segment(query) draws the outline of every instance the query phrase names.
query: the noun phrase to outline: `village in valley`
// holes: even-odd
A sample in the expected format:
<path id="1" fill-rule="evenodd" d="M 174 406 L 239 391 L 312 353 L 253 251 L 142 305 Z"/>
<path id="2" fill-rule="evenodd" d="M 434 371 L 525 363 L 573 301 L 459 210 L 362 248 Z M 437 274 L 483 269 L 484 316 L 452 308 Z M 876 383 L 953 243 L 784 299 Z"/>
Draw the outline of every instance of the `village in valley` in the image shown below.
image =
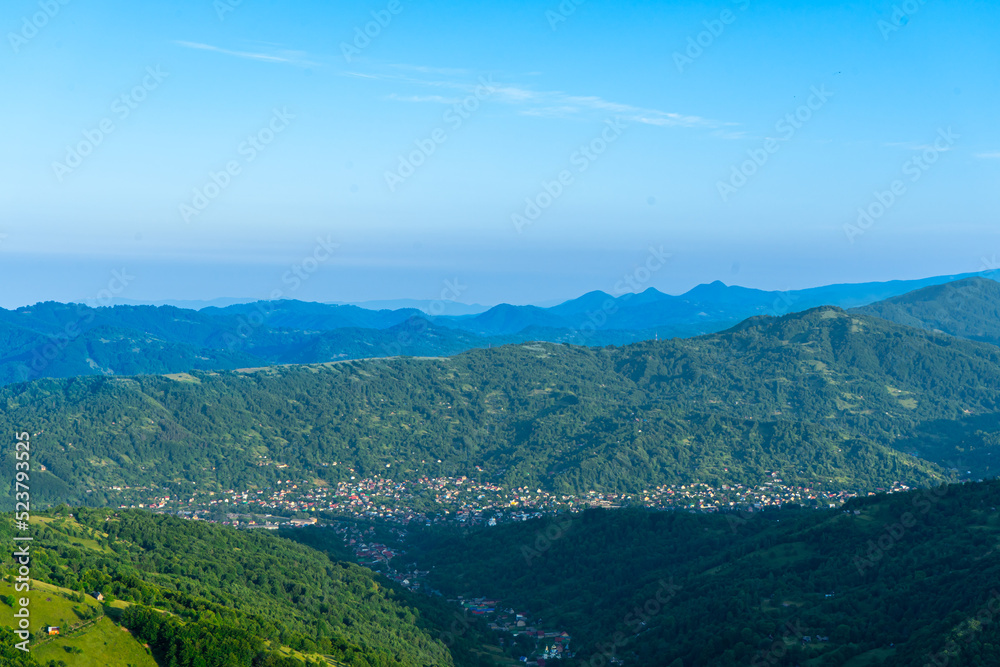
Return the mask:
<path id="1" fill-rule="evenodd" d="M 240 527 L 274 527 L 290 519 L 323 516 L 384 521 L 404 525 L 414 521 L 427 524 L 452 523 L 471 525 L 493 525 L 509 521 L 521 521 L 546 514 L 581 511 L 590 507 L 640 507 L 652 510 L 683 510 L 699 512 L 750 511 L 793 504 L 814 509 L 836 508 L 859 493 L 848 491 L 786 485 L 777 473 L 770 473 L 770 481 L 752 487 L 738 484 L 715 486 L 701 483 L 664 485 L 636 493 L 612 493 L 593 491 L 581 495 L 561 494 L 528 487 L 505 488 L 466 477 L 422 477 L 412 481 L 395 481 L 386 477 L 369 477 L 339 482 L 334 486 L 307 480 L 280 480 L 273 488 L 238 490 L 193 490 L 180 495 L 148 487 L 110 487 L 121 499 L 116 505 L 121 508 L 141 508 L 209 518 Z M 898 481 L 890 487 L 876 491 L 893 493 L 910 489 Z M 219 519 L 232 513 L 246 519 Z"/>
<path id="2" fill-rule="evenodd" d="M 859 493 L 786 485 L 776 471 L 758 486 L 691 484 L 665 485 L 631 494 L 590 491 L 581 495 L 562 494 L 526 487 L 505 488 L 466 477 L 421 477 L 413 481 L 399 481 L 379 476 L 348 480 L 331 485 L 316 481 L 285 479 L 266 489 L 195 490 L 182 494 L 169 494 L 150 488 L 113 488 L 123 498 L 120 507 L 144 508 L 189 519 L 215 522 L 250 530 L 273 530 L 314 527 L 334 531 L 358 564 L 376 571 L 413 592 L 442 596 L 428 581 L 429 572 L 412 563 L 403 565 L 408 526 L 446 526 L 485 530 L 502 523 L 522 521 L 560 513 L 578 513 L 590 508 L 644 508 L 650 511 L 670 511 L 747 513 L 789 505 L 818 509 L 836 508 Z M 519 655 L 522 662 L 540 667 L 551 661 L 573 656 L 570 634 L 500 600 L 468 595 L 448 599 L 462 610 L 463 617 L 477 617 L 498 634 L 497 645 Z M 878 490 L 891 493 L 909 490 L 905 484 L 894 483 L 891 488 Z"/>

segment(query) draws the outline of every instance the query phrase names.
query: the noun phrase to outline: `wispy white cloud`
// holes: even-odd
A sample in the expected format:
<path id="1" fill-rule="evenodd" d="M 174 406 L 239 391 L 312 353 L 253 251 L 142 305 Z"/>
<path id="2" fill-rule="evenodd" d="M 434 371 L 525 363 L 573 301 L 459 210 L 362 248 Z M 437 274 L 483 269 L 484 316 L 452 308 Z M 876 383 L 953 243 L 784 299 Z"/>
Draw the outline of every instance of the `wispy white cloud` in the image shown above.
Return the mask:
<path id="1" fill-rule="evenodd" d="M 506 103 L 526 107 L 519 113 L 526 115 L 567 118 L 591 112 L 599 112 L 603 114 L 613 114 L 629 121 L 656 126 L 695 127 L 713 128 L 731 124 L 691 115 L 681 114 L 610 101 L 598 96 L 588 96 L 572 95 L 559 91 L 541 91 L 515 86 L 497 86 L 494 94 Z"/>
<path id="2" fill-rule="evenodd" d="M 316 63 L 309 61 L 305 52 L 285 49 L 278 49 L 271 53 L 266 53 L 232 50 L 202 43 L 182 41 L 175 41 L 176 44 L 185 48 L 210 51 L 236 57 L 267 62 L 289 64 L 299 66 L 315 66 Z"/>
<path id="3" fill-rule="evenodd" d="M 516 107 L 518 115 L 552 118 L 571 118 L 597 113 L 615 115 L 627 121 L 655 126 L 672 127 L 713 128 L 730 127 L 738 123 L 724 122 L 693 115 L 670 112 L 610 101 L 598 96 L 573 95 L 558 91 L 542 91 L 511 84 L 499 84 L 486 77 L 493 89 L 490 95 L 491 100 Z M 363 74 L 356 71 L 344 72 L 345 75 L 388 81 L 393 81 L 425 87 L 453 89 L 469 95 L 482 83 L 465 70 L 437 68 L 398 64 L 389 66 L 390 71 Z M 392 100 L 414 102 L 456 103 L 462 100 L 440 95 L 404 95 L 394 94 L 389 96 Z M 437 78 L 420 77 L 411 74 L 434 74 Z M 461 79 L 453 78 L 461 75 Z"/>
<path id="4" fill-rule="evenodd" d="M 982 159 L 1000 159 L 1000 151 L 996 151 L 994 152 L 989 152 L 976 154 L 975 158 L 976 157 Z"/>

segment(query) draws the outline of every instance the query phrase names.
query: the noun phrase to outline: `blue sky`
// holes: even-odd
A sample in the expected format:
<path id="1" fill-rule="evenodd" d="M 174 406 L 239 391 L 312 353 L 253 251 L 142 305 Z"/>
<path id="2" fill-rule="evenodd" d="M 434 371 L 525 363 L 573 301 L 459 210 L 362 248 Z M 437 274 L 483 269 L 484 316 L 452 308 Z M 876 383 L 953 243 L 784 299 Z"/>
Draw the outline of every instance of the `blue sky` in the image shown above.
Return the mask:
<path id="1" fill-rule="evenodd" d="M 0 77 L 5 95 L 0 143 L 0 307 L 45 300 L 93 300 L 123 269 L 130 278 L 116 296 L 133 300 L 285 297 L 328 301 L 438 297 L 447 281 L 459 281 L 464 302 L 543 302 L 612 287 L 655 251 L 671 257 L 645 284 L 675 294 L 712 279 L 771 290 L 992 269 L 1000 254 L 995 215 L 1000 208 L 1000 135 L 994 115 L 1000 106 L 1000 5 L 940 0 L 858 3 L 733 1 L 704 3 L 559 1 L 485 3 L 384 1 L 345 3 L 204 0 L 154 4 L 11 0 L 1 13 Z M 286 277 L 296 266 L 309 268 L 297 282 Z"/>

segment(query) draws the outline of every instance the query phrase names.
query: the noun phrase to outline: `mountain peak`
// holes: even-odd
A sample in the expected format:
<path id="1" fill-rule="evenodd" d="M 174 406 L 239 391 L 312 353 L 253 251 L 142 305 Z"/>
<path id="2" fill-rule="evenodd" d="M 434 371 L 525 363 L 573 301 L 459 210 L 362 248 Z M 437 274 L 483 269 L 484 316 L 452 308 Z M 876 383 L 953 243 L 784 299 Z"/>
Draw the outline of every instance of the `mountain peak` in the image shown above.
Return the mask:
<path id="1" fill-rule="evenodd" d="M 693 294 L 717 294 L 729 289 L 729 286 L 724 283 L 720 280 L 716 280 L 712 282 L 700 284 L 693 288 L 682 296 L 687 296 Z"/>
<path id="2" fill-rule="evenodd" d="M 700 284 L 680 296 L 681 298 L 698 300 L 715 299 L 728 296 L 731 293 L 741 288 L 731 287 L 727 285 L 720 280 L 716 280 L 710 283 Z"/>

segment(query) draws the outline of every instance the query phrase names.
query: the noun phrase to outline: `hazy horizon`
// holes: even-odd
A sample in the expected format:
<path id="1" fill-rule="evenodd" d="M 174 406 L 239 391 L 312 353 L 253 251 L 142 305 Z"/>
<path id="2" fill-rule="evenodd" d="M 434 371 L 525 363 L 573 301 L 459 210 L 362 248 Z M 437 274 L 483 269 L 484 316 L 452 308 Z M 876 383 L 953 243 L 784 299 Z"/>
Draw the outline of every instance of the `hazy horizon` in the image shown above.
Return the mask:
<path id="1" fill-rule="evenodd" d="M 617 289 L 594 289 L 561 297 L 531 301 L 500 300 L 486 303 L 462 300 L 461 296 L 467 286 L 459 280 L 445 280 L 440 294 L 435 298 L 418 298 L 406 297 L 349 301 L 304 298 L 294 290 L 278 289 L 282 294 L 272 293 L 273 298 L 221 296 L 185 299 L 181 298 L 139 299 L 122 296 L 128 289 L 134 276 L 127 271 L 113 270 L 108 285 L 91 297 L 72 299 L 46 299 L 14 305 L 0 304 L 0 308 L 11 310 L 33 306 L 43 302 L 80 303 L 100 307 L 120 305 L 130 306 L 141 305 L 168 305 L 192 310 L 272 300 L 288 300 L 331 305 L 351 305 L 373 310 L 413 308 L 425 310 L 431 305 L 439 315 L 452 316 L 482 312 L 499 305 L 528 306 L 547 308 L 571 301 L 591 293 L 600 292 L 616 297 L 653 290 L 671 296 L 681 296 L 701 286 L 721 283 L 725 286 L 770 292 L 792 292 L 839 285 L 850 285 L 916 281 L 937 278 L 979 275 L 996 280 L 997 264 L 987 259 L 978 270 L 882 280 L 836 282 L 773 290 L 719 280 L 696 284 L 682 290 L 669 292 L 638 280 L 634 274 L 625 277 L 637 288 L 632 290 L 623 279 L 616 283 Z"/>

